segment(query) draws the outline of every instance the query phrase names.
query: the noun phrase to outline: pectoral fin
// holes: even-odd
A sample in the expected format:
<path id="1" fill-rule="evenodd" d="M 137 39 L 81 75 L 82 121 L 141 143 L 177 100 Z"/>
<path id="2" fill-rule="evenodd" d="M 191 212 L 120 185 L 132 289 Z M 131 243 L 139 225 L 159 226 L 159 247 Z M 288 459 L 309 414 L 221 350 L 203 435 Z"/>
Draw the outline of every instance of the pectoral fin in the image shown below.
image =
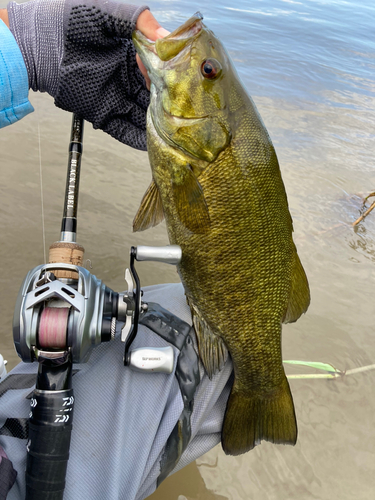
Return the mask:
<path id="1" fill-rule="evenodd" d="M 154 226 L 160 223 L 164 218 L 163 208 L 160 195 L 154 180 L 153 179 L 145 194 L 141 202 L 140 206 L 136 215 L 133 222 L 133 232 L 142 231 Z"/>
<path id="2" fill-rule="evenodd" d="M 200 312 L 193 302 L 187 298 L 188 303 L 191 308 L 194 328 L 197 336 L 199 356 L 206 371 L 209 378 L 212 379 L 213 375 L 223 367 L 228 357 L 228 351 L 224 343 L 221 338 L 213 332 L 200 313 Z"/>
<path id="3" fill-rule="evenodd" d="M 292 273 L 292 282 L 291 291 L 287 308 L 283 319 L 283 323 L 288 323 L 295 322 L 307 309 L 310 303 L 310 294 L 308 282 L 306 275 L 297 253 L 295 251 Z"/>
<path id="4" fill-rule="evenodd" d="M 189 165 L 187 164 L 175 170 L 172 176 L 172 189 L 173 197 L 177 212 L 181 222 L 191 231 L 198 234 L 202 234 L 208 231 L 210 227 L 210 221 L 209 212 L 201 185 Z"/>

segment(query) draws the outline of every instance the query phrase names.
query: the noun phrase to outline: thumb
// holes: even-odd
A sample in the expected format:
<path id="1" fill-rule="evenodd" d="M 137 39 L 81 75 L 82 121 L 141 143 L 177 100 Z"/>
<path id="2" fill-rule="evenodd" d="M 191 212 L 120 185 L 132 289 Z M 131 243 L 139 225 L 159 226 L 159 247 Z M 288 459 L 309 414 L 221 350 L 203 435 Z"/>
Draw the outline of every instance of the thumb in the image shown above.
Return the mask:
<path id="1" fill-rule="evenodd" d="M 144 10 L 139 16 L 136 24 L 136 28 L 140 31 L 149 39 L 153 41 L 159 38 L 162 38 L 168 35 L 170 33 L 165 29 L 161 27 L 161 26 L 149 10 Z"/>
<path id="2" fill-rule="evenodd" d="M 136 28 L 140 31 L 149 39 L 153 41 L 157 40 L 158 38 L 162 38 L 168 35 L 170 32 L 163 28 L 154 17 L 149 10 L 144 10 L 139 16 L 136 24 Z M 142 74 L 146 81 L 146 85 L 149 91 L 150 89 L 150 80 L 147 71 L 138 54 L 137 53 L 136 58 L 138 66 Z"/>

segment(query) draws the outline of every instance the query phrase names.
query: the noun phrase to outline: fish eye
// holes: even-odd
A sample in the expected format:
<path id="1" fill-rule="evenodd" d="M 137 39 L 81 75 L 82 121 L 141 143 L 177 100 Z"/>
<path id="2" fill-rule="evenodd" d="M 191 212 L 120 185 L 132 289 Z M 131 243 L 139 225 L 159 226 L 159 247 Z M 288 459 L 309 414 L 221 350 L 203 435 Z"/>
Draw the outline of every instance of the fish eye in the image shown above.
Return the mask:
<path id="1" fill-rule="evenodd" d="M 202 62 L 201 67 L 201 72 L 204 77 L 208 79 L 215 79 L 221 72 L 221 68 L 222 70 L 221 64 L 215 59 L 207 59 Z"/>

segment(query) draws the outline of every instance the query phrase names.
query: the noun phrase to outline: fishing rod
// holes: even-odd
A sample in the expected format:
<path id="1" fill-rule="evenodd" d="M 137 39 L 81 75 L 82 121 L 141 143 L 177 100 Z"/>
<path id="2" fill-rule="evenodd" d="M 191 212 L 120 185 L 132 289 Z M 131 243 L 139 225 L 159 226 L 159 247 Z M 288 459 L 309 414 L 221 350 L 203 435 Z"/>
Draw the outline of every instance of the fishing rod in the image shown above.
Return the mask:
<path id="1" fill-rule="evenodd" d="M 48 264 L 40 265 L 29 271 L 24 280 L 17 298 L 13 322 L 14 343 L 18 354 L 24 362 L 39 362 L 35 389 L 32 396 L 27 447 L 26 480 L 26 500 L 62 500 L 64 492 L 71 437 L 75 398 L 72 383 L 72 364 L 86 362 L 95 346 L 113 340 L 116 334 L 116 322 L 122 322 L 121 339 L 124 344 L 123 364 L 134 371 L 172 373 L 174 364 L 173 347 L 129 349 L 137 333 L 139 316 L 147 310 L 147 304 L 142 302 L 140 282 L 135 266 L 135 261 L 154 261 L 177 265 L 181 259 L 181 248 L 176 245 L 164 247 L 151 247 L 145 246 L 131 247 L 130 258 L 130 269 L 125 270 L 126 292 L 116 293 L 82 266 L 84 249 L 77 241 L 77 215 L 84 121 L 74 114 L 71 131 L 67 177 L 60 240 L 50 246 Z"/>

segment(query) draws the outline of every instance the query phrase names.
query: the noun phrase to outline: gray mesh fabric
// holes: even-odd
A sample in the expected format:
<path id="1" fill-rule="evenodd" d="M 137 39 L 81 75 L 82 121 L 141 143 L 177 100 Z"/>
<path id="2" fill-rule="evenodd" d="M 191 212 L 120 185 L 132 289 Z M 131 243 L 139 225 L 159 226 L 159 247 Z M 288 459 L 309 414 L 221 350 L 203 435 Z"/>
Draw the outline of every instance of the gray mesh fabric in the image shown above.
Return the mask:
<path id="1" fill-rule="evenodd" d="M 64 500 L 103 500 L 142 500 L 155 490 L 160 472 L 160 465 L 168 438 L 181 415 L 183 403 L 178 383 L 174 373 L 168 375 L 160 373 L 151 374 L 134 372 L 122 365 L 123 347 L 118 335 L 115 340 L 94 349 L 88 363 L 73 366 L 79 370 L 73 377 L 75 403 L 72 437 Z M 222 422 L 231 383 L 232 364 L 229 358 L 222 371 L 209 380 L 200 365 L 201 379 L 194 398 L 194 407 L 191 417 L 191 440 L 175 469 L 179 469 L 206 452 L 219 442 Z M 172 284 L 144 288 L 144 302 L 156 302 L 191 325 L 190 310 L 187 306 L 182 285 Z M 0 434 L 0 443 L 18 473 L 16 481 L 6 500 L 22 500 L 25 496 L 24 472 L 26 461 L 26 440 Z M 7 391 L 0 397 L 0 429 L 9 417 L 24 419 L 29 416 L 30 400 L 26 399 L 31 391 L 27 377 L 27 388 Z M 131 348 L 168 346 L 164 339 L 141 324 L 138 334 Z M 37 364 L 20 363 L 9 375 L 37 373 Z"/>
<path id="2" fill-rule="evenodd" d="M 146 150 L 146 113 L 149 102 L 149 93 L 135 59 L 136 52 L 131 37 L 139 14 L 148 8 L 112 1 L 106 2 L 95 0 L 32 0 L 23 4 L 13 2 L 8 5 L 10 28 L 21 50 L 29 76 L 29 86 L 35 91 L 48 92 L 55 100 L 55 104 L 62 109 L 75 113 L 120 141 L 137 149 Z"/>
<path id="3" fill-rule="evenodd" d="M 45 0 L 43 1 L 31 1 L 20 5 L 14 2 L 8 4 L 8 9 L 10 28 L 21 50 L 27 70 L 29 81 L 29 88 L 35 91 L 47 92 L 54 96 L 57 91 L 59 71 L 63 54 L 63 20 L 64 0 L 57 0 L 51 1 Z"/>

